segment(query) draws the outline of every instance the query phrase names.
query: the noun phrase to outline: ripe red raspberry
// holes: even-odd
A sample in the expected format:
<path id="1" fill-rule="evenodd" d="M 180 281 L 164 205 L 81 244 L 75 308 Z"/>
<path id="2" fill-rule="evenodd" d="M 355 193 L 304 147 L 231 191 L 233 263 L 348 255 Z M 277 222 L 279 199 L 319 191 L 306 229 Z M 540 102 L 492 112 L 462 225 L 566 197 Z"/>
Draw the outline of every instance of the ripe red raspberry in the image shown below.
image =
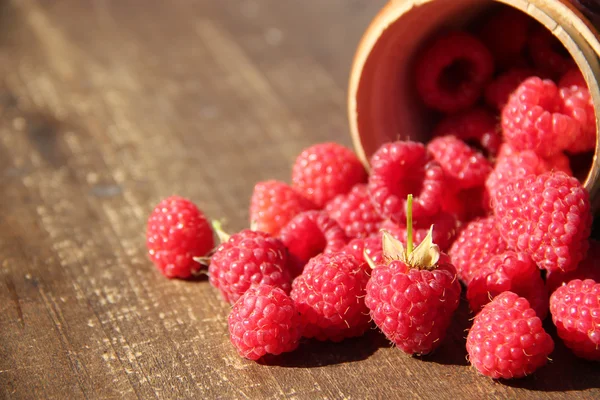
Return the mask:
<path id="1" fill-rule="evenodd" d="M 574 137 L 570 144 L 566 149 L 569 153 L 578 153 L 595 150 L 596 144 L 596 118 L 595 111 L 591 96 L 587 86 L 571 86 L 560 88 L 559 93 L 563 103 L 561 112 L 566 115 L 574 119 L 579 125 L 578 135 Z"/>
<path id="2" fill-rule="evenodd" d="M 215 288 L 219 289 L 225 301 L 233 303 L 254 284 L 265 284 L 280 287 L 286 292 L 290 291 L 291 279 L 288 263 L 288 256 L 286 248 L 280 240 L 266 233 L 245 229 L 233 235 L 216 249 L 209 266 L 209 276 L 210 282 Z"/>
<path id="3" fill-rule="evenodd" d="M 560 41 L 547 29 L 540 25 L 533 29 L 530 35 L 528 46 L 529 53 L 536 67 L 550 74 L 554 77 L 559 77 L 573 67 L 574 62 L 569 54 Z"/>
<path id="4" fill-rule="evenodd" d="M 493 206 L 498 228 L 502 236 L 509 246 L 515 250 L 528 253 L 540 268 L 550 271 L 556 270 L 567 271 L 575 269 L 580 261 L 584 258 L 588 249 L 588 239 L 591 229 L 592 218 L 588 193 L 578 180 L 562 172 L 548 172 L 537 176 L 531 175 L 513 181 L 499 188 L 493 200 Z"/>
<path id="5" fill-rule="evenodd" d="M 542 320 L 546 317 L 548 310 L 548 294 L 539 269 L 530 257 L 524 253 L 518 253 L 509 250 L 494 256 L 483 266 L 477 270 L 468 286 L 467 297 L 472 310 L 477 313 L 496 296 L 504 292 L 509 291 L 527 299 L 538 316 Z"/>
<path id="6" fill-rule="evenodd" d="M 435 39 L 421 52 L 416 62 L 415 68 L 417 91 L 426 105 L 438 111 L 452 113 L 467 109 L 474 105 L 480 96 L 484 87 L 492 76 L 494 68 L 492 55 L 482 42 L 471 34 L 464 32 L 450 32 Z"/>
<path id="7" fill-rule="evenodd" d="M 349 238 L 353 238 L 366 237 L 378 231 L 380 225 L 382 220 L 372 203 L 369 194 L 367 184 L 359 184 L 354 186 L 350 192 L 346 194 L 339 195 L 332 200 L 326 205 L 325 209 L 334 220 L 342 227 Z"/>
<path id="8" fill-rule="evenodd" d="M 579 68 L 575 67 L 569 69 L 560 79 L 558 84 L 559 88 L 566 88 L 574 86 L 587 88 L 587 84 L 584 77 Z"/>
<path id="9" fill-rule="evenodd" d="M 513 65 L 514 60 L 522 56 L 527 45 L 529 31 L 531 18 L 519 10 L 511 7 L 504 7 L 495 12 L 488 20 L 484 22 L 483 27 L 480 32 L 480 37 L 492 54 L 497 65 L 505 67 Z"/>
<path id="10" fill-rule="evenodd" d="M 165 277 L 172 278 L 189 278 L 200 269 L 201 265 L 194 261 L 192 257 L 201 257 L 207 255 L 214 246 L 213 232 L 209 222 L 201 210 L 189 200 L 178 196 L 171 196 L 159 202 L 150 215 L 147 222 L 146 243 L 150 259 Z"/>
<path id="11" fill-rule="evenodd" d="M 458 222 L 455 216 L 445 212 L 440 212 L 434 216 L 413 221 L 413 226 L 412 230 L 414 243 L 419 244 L 425 239 L 429 232 L 432 225 L 434 226 L 433 235 L 433 240 L 442 252 L 447 251 L 456 236 L 458 228 Z M 387 220 L 381 224 L 381 229 L 385 230 L 398 240 L 405 243 L 407 240 L 407 228 L 406 224 L 397 224 L 391 221 Z"/>
<path id="12" fill-rule="evenodd" d="M 501 111 L 506 104 L 510 96 L 519 86 L 522 82 L 531 77 L 537 76 L 536 71 L 530 68 L 512 68 L 498 76 L 485 88 L 485 99 L 487 104 Z"/>
<path id="13" fill-rule="evenodd" d="M 286 183 L 274 180 L 260 182 L 255 185 L 250 204 L 250 221 L 252 225 L 252 229 L 276 235 L 280 230 L 284 226 L 295 216 L 301 212 L 317 208 L 313 203 L 294 190 Z"/>
<path id="14" fill-rule="evenodd" d="M 406 214 L 406 196 L 413 193 L 416 197 L 413 212 L 416 219 L 436 214 L 440 208 L 440 199 L 444 194 L 445 177 L 440 164 L 431 159 L 425 147 L 422 143 L 410 141 L 398 141 L 382 145 L 373 155 L 371 159 L 371 174 L 369 180 L 369 190 L 374 206 L 383 218 L 389 218 L 396 222 L 404 221 Z"/>
<path id="15" fill-rule="evenodd" d="M 470 362 L 481 374 L 496 379 L 502 378 L 506 379 L 519 378 L 530 374 L 546 364 L 548 356 L 554 349 L 554 343 L 550 335 L 546 333 L 539 318 L 529 304 L 528 300 L 510 292 L 504 292 L 496 297 L 484 307 L 482 311 L 475 316 L 473 325 L 468 334 L 466 345 Z"/>
<path id="16" fill-rule="evenodd" d="M 600 284 L 600 242 L 593 240 L 589 240 L 589 249 L 585 258 L 578 265 L 576 269 L 568 272 L 552 271 L 547 273 L 546 278 L 546 285 L 549 293 L 553 293 L 557 288 L 573 280 L 578 279 L 582 280 L 591 279 Z"/>
<path id="17" fill-rule="evenodd" d="M 485 184 L 490 196 L 494 197 L 498 189 L 515 179 L 521 178 L 530 175 L 537 175 L 551 171 L 562 171 L 570 175 L 569 160 L 567 156 L 562 153 L 558 153 L 546 160 L 533 151 L 527 150 L 522 151 L 510 150 L 510 153 L 507 152 L 498 158 L 493 170 L 488 177 Z M 502 151 L 508 146 L 504 145 L 501 147 Z"/>
<path id="18" fill-rule="evenodd" d="M 438 347 L 445 336 L 453 315 L 459 303 L 461 288 L 457 278 L 455 269 L 440 252 L 432 240 L 431 234 L 416 248 L 412 250 L 412 243 L 407 243 L 406 250 L 401 242 L 384 233 L 384 263 L 374 266 L 367 286 L 365 302 L 375 323 L 390 341 L 409 354 L 428 354 Z"/>
<path id="19" fill-rule="evenodd" d="M 455 193 L 449 194 L 442 200 L 442 211 L 455 217 L 458 222 L 465 223 L 473 220 L 477 218 L 484 217 L 491 214 L 491 209 L 489 195 L 485 186 L 480 186 L 461 190 Z"/>
<path id="20" fill-rule="evenodd" d="M 469 144 L 474 143 L 485 150 L 491 155 L 495 155 L 502 141 L 500 130 L 496 115 L 484 108 L 477 107 L 463 112 L 446 116 L 434 129 L 433 136 L 438 137 L 453 135 Z"/>
<path id="21" fill-rule="evenodd" d="M 525 80 L 511 95 L 502 112 L 502 125 L 505 141 L 518 150 L 532 150 L 544 157 L 548 157 L 565 149 L 578 134 L 579 126 L 575 120 L 569 116 L 562 113 L 562 101 L 556 86 L 551 80 L 543 80 L 536 77 L 532 77 Z"/>
<path id="22" fill-rule="evenodd" d="M 563 341 L 567 347 L 571 349 L 576 356 L 590 360 L 600 360 L 600 283 L 590 279 L 582 280 L 576 279 L 557 289 L 550 297 L 550 310 L 553 321 L 557 328 L 558 335 Z"/>
<path id="23" fill-rule="evenodd" d="M 314 337 L 319 340 L 329 340 L 337 342 L 349 337 L 360 336 L 370 327 L 370 318 L 364 302 L 365 287 L 369 277 L 354 256 L 341 252 L 329 254 L 322 254 L 315 257 L 310 260 L 302 273 L 293 281 L 291 295 L 301 316 L 301 324 L 304 336 L 310 338 Z"/>
<path id="24" fill-rule="evenodd" d="M 348 240 L 342 228 L 324 211 L 318 211 L 314 210 L 304 212 L 299 214 L 290 221 L 281 231 L 279 235 L 280 238 L 289 251 L 290 257 L 290 265 L 292 272 L 292 277 L 299 275 L 307 262 L 313 257 L 323 252 L 325 253 L 338 252 L 345 246 Z"/>
<path id="25" fill-rule="evenodd" d="M 265 284 L 260 284 L 251 287 L 234 304 L 228 317 L 228 325 L 231 342 L 241 356 L 253 360 L 257 360 L 267 354 L 277 355 L 295 350 L 298 346 L 301 337 L 300 316 L 291 298 L 280 288 Z"/>
<path id="26" fill-rule="evenodd" d="M 365 238 L 357 238 L 350 241 L 341 251 L 342 252 L 352 255 L 362 264 L 366 264 L 365 256 L 365 252 L 373 262 L 377 263 L 382 260 L 382 238 L 381 233 L 377 233 Z M 368 268 L 367 264 L 362 267 Z"/>
<path id="27" fill-rule="evenodd" d="M 436 161 L 441 165 L 447 180 L 447 184 L 459 189 L 467 189 L 483 185 L 492 168 L 491 164 L 482 153 L 470 147 L 468 144 L 454 136 L 437 137 L 428 143 L 427 149 Z"/>
<path id="28" fill-rule="evenodd" d="M 493 216 L 476 219 L 466 224 L 458 234 L 451 247 L 448 253 L 453 264 L 456 268 L 460 279 L 468 285 L 474 275 L 480 269 L 489 261 L 492 256 L 502 253 L 507 249 L 506 243 L 501 236 L 499 231 L 496 227 L 496 222 Z"/>
<path id="29" fill-rule="evenodd" d="M 307 148 L 298 156 L 292 170 L 292 177 L 293 187 L 320 208 L 324 207 L 326 203 L 338 195 L 347 193 L 355 184 L 366 182 L 367 178 L 367 173 L 364 167 L 355 154 L 349 149 L 337 143 L 320 143 Z"/>

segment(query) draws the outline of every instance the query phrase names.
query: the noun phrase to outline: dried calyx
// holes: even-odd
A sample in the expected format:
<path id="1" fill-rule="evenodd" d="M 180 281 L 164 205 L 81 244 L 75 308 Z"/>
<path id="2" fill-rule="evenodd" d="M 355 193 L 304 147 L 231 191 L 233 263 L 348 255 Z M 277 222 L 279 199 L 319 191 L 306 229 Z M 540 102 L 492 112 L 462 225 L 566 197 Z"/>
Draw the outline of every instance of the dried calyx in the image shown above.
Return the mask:
<path id="1" fill-rule="evenodd" d="M 432 270 L 437 268 L 437 264 L 440 257 L 440 249 L 433 241 L 433 224 L 424 240 L 416 247 L 413 246 L 412 205 L 413 196 L 409 194 L 407 200 L 407 208 L 406 212 L 407 218 L 407 243 L 405 248 L 401 241 L 393 237 L 389 232 L 382 230 L 382 245 L 384 262 L 388 264 L 393 261 L 401 261 L 406 264 L 409 268 Z M 364 256 L 368 264 L 373 268 L 376 266 L 365 250 Z"/>

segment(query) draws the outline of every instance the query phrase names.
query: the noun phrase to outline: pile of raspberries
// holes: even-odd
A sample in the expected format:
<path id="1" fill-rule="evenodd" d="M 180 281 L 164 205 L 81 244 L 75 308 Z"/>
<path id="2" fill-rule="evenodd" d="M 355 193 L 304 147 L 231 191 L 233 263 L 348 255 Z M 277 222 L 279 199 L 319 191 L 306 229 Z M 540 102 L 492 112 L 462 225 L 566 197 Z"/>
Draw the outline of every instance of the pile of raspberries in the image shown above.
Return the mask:
<path id="1" fill-rule="evenodd" d="M 479 373 L 495 379 L 525 377 L 544 365 L 554 348 L 554 342 L 541 323 L 549 314 L 561 340 L 580 358 L 600 361 L 600 243 L 590 239 L 592 216 L 588 193 L 573 173 L 596 146 L 595 114 L 586 83 L 571 59 L 557 50 L 555 38 L 524 15 L 508 8 L 496 12 L 478 32 L 450 31 L 433 39 L 420 53 L 415 65 L 416 88 L 421 100 L 439 120 L 426 144 L 405 139 L 385 143 L 370 157 L 368 170 L 351 150 L 337 143 L 318 143 L 301 152 L 292 167 L 291 184 L 274 180 L 256 183 L 249 203 L 250 228 L 228 235 L 189 200 L 175 195 L 160 202 L 147 220 L 147 245 L 151 260 L 166 277 L 186 279 L 207 272 L 210 283 L 232 307 L 228 319 L 230 339 L 241 356 L 254 360 L 295 350 L 303 337 L 332 342 L 358 336 L 376 327 L 401 351 L 416 356 L 431 353 L 443 342 L 462 295 L 468 302 L 474 318 L 465 343 L 469 360 Z"/>

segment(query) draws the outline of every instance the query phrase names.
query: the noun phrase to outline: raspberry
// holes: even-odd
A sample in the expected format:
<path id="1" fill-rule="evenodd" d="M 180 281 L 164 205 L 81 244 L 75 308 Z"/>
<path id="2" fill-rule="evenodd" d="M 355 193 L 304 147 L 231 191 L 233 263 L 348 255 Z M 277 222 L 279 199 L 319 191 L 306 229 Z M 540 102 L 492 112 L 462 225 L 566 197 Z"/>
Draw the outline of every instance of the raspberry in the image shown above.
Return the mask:
<path id="1" fill-rule="evenodd" d="M 290 265 L 292 269 L 292 276 L 294 277 L 300 274 L 306 263 L 313 257 L 323 252 L 328 253 L 340 251 L 347 244 L 347 238 L 341 227 L 324 211 L 318 211 L 314 210 L 304 212 L 299 214 L 290 221 L 281 231 L 279 236 L 289 251 L 290 255 Z"/>
<path id="2" fill-rule="evenodd" d="M 253 360 L 257 360 L 267 354 L 277 355 L 295 350 L 298 346 L 301 337 L 300 322 L 300 317 L 292 300 L 281 288 L 265 284 L 259 284 L 248 289 L 233 306 L 228 317 L 228 324 L 231 342 L 241 356 Z"/>
<path id="3" fill-rule="evenodd" d="M 453 113 L 470 108 L 479 98 L 484 86 L 492 76 L 494 68 L 492 55 L 482 42 L 471 34 L 464 32 L 451 32 L 439 37 L 428 45 L 421 53 L 416 62 L 415 69 L 417 90 L 424 103 L 428 106 L 436 110 L 448 113 Z"/>
<path id="4" fill-rule="evenodd" d="M 531 175 L 513 181 L 499 188 L 493 200 L 493 206 L 498 228 L 502 236 L 509 246 L 515 250 L 528 253 L 541 269 L 567 271 L 577 268 L 578 263 L 584 258 L 588 249 L 588 239 L 591 230 L 592 216 L 590 210 L 589 194 L 576 179 L 562 172 L 548 172 L 537 176 Z"/>
<path id="5" fill-rule="evenodd" d="M 578 265 L 576 269 L 568 272 L 552 271 L 547 273 L 546 278 L 546 283 L 549 293 L 553 293 L 556 289 L 572 280 L 577 279 L 583 280 L 587 279 L 591 279 L 600 284 L 600 242 L 593 240 L 589 240 L 589 249 L 585 258 Z"/>
<path id="6" fill-rule="evenodd" d="M 300 312 L 303 335 L 308 338 L 313 337 L 321 341 L 329 340 L 337 342 L 349 337 L 360 336 L 370 327 L 370 318 L 364 302 L 365 287 L 369 277 L 356 259 L 350 254 L 340 252 L 329 254 L 320 254 L 309 261 L 304 270 L 293 282 L 291 296 Z"/>
<path id="7" fill-rule="evenodd" d="M 543 80 L 536 77 L 532 77 L 525 80 L 511 95 L 502 112 L 502 125 L 505 141 L 518 150 L 532 150 L 544 157 L 550 156 L 564 150 L 578 134 L 579 126 L 573 118 L 561 113 L 562 102 L 556 85 L 551 80 Z"/>
<path id="8" fill-rule="evenodd" d="M 600 360 L 600 284 L 591 279 L 582 280 L 576 279 L 557 289 L 550 297 L 550 310 L 553 321 L 557 328 L 558 335 L 563 341 L 567 347 L 571 349 L 576 356 L 590 360 Z"/>
<path id="9" fill-rule="evenodd" d="M 488 154 L 496 154 L 502 140 L 498 124 L 497 117 L 489 111 L 481 107 L 478 107 L 459 113 L 446 116 L 436 127 L 433 133 L 434 137 L 453 135 L 462 140 L 470 144 L 475 144 L 487 151 Z"/>
<path id="10" fill-rule="evenodd" d="M 463 141 L 454 136 L 447 136 L 437 137 L 428 143 L 427 149 L 441 166 L 449 184 L 456 188 L 463 189 L 471 188 L 483 185 L 487 176 L 491 172 L 492 168 L 490 163 L 483 154 L 473 149 Z"/>
<path id="11" fill-rule="evenodd" d="M 413 242 L 419 244 L 424 240 L 429 232 L 431 226 L 434 225 L 433 236 L 433 241 L 437 244 L 441 251 L 446 251 L 450 246 L 457 232 L 458 222 L 455 216 L 445 212 L 441 212 L 432 217 L 424 218 L 413 222 Z M 407 226 L 404 224 L 397 224 L 387 220 L 382 223 L 381 228 L 389 233 L 395 238 L 405 243 L 407 239 Z"/>
<path id="12" fill-rule="evenodd" d="M 448 257 L 442 257 L 437 246 L 433 244 L 431 232 L 418 247 L 413 250 L 411 241 L 407 242 L 406 251 L 401 242 L 384 233 L 384 262 L 374 267 L 367 285 L 365 302 L 375 323 L 390 341 L 409 354 L 428 354 L 438 347 L 445 336 L 454 312 L 458 306 L 461 288 L 457 278 L 455 268 L 450 264 L 445 262 Z"/>
<path id="13" fill-rule="evenodd" d="M 482 311 L 475 316 L 473 325 L 468 334 L 466 345 L 470 362 L 481 374 L 496 379 L 502 378 L 507 379 L 523 377 L 532 373 L 547 363 L 547 358 L 554 348 L 554 343 L 550 335 L 543 329 L 542 322 L 530 306 L 528 300 L 510 292 L 504 292 L 496 297 L 484 307 Z"/>
<path id="14" fill-rule="evenodd" d="M 219 289 L 225 301 L 233 303 L 250 288 L 252 284 L 264 284 L 276 286 L 281 288 L 286 292 L 290 292 L 291 278 L 288 263 L 288 256 L 286 248 L 280 240 L 266 233 L 245 229 L 233 235 L 216 249 L 209 266 L 209 276 L 210 282 L 215 288 Z"/>
<path id="15" fill-rule="evenodd" d="M 371 174 L 369 180 L 369 190 L 372 201 L 376 209 L 383 218 L 389 218 L 396 222 L 402 221 L 405 217 L 406 196 L 410 193 L 415 194 L 414 217 L 418 218 L 435 215 L 440 207 L 439 199 L 443 197 L 445 178 L 442 168 L 436 161 L 430 159 L 425 147 L 422 143 L 410 141 L 398 141 L 382 145 L 373 155 L 371 159 Z"/>
<path id="16" fill-rule="evenodd" d="M 587 86 L 572 86 L 560 88 L 559 93 L 563 103 L 561 112 L 566 115 L 572 118 L 579 123 L 578 135 L 574 137 L 570 144 L 566 150 L 571 153 L 578 153 L 595 150 L 596 144 L 596 117 L 593 102 Z"/>
<path id="17" fill-rule="evenodd" d="M 555 77 L 561 76 L 571 68 L 573 67 L 574 63 L 571 57 L 560 41 L 548 30 L 544 27 L 540 25 L 533 30 L 529 38 L 528 47 L 529 53 L 536 67 L 537 67 Z"/>
<path id="18" fill-rule="evenodd" d="M 332 200 L 326 205 L 325 209 L 334 220 L 342 227 L 349 238 L 353 238 L 366 237 L 378 231 L 382 219 L 377 212 L 371 202 L 366 184 L 359 184 L 354 186 L 350 192 L 346 194 L 339 195 Z"/>
<path id="19" fill-rule="evenodd" d="M 529 150 L 519 151 L 510 150 L 510 154 L 506 153 L 498 158 L 493 170 L 488 177 L 485 184 L 488 191 L 491 197 L 495 196 L 497 190 L 513 180 L 530 175 L 538 175 L 552 170 L 561 171 L 571 174 L 569 166 L 569 159 L 563 153 L 558 153 L 549 159 L 545 159 L 534 152 Z M 504 145 L 500 148 L 504 149 L 508 146 Z"/>
<path id="20" fill-rule="evenodd" d="M 469 189 L 464 189 L 452 194 L 450 194 L 442 200 L 442 208 L 443 212 L 453 215 L 459 222 L 468 222 L 474 219 L 487 216 L 491 213 L 489 194 L 484 186 L 480 186 Z"/>
<path id="21" fill-rule="evenodd" d="M 326 203 L 338 195 L 347 193 L 356 184 L 366 182 L 367 178 L 366 170 L 355 154 L 347 148 L 337 143 L 320 143 L 312 146 L 304 150 L 297 158 L 292 170 L 292 177 L 293 187 L 320 208 L 324 207 Z"/>
<path id="22" fill-rule="evenodd" d="M 558 84 L 559 88 L 566 88 L 574 86 L 585 88 L 587 88 L 587 84 L 583 75 L 579 68 L 575 67 L 568 70 L 560 79 Z"/>
<path id="23" fill-rule="evenodd" d="M 497 64 L 503 66 L 511 66 L 514 60 L 522 55 L 527 45 L 529 29 L 531 20 L 529 16 L 514 8 L 508 7 L 504 7 L 495 12 L 484 24 L 480 32 L 480 37 L 492 54 Z"/>
<path id="24" fill-rule="evenodd" d="M 380 262 L 382 259 L 382 238 L 380 233 L 376 233 L 366 238 L 357 238 L 350 241 L 341 251 L 342 252 L 352 255 L 361 263 L 366 263 L 364 255 L 367 254 L 371 260 L 376 263 Z"/>
<path id="25" fill-rule="evenodd" d="M 496 222 L 493 216 L 476 219 L 466 224 L 458 234 L 451 247 L 448 253 L 453 264 L 456 268 L 460 278 L 467 286 L 476 273 L 478 269 L 482 268 L 494 255 L 503 253 L 507 248 L 506 242 L 502 238 L 496 226 Z"/>
<path id="26" fill-rule="evenodd" d="M 468 286 L 467 295 L 471 309 L 476 313 L 492 299 L 501 293 L 509 291 L 527 299 L 538 316 L 542 320 L 546 317 L 548 310 L 548 294 L 539 270 L 531 258 L 526 253 L 518 253 L 509 250 L 494 256 L 483 266 L 477 270 Z"/>
<path id="27" fill-rule="evenodd" d="M 495 78 L 485 89 L 485 99 L 487 104 L 501 111 L 506 104 L 510 96 L 519 86 L 522 82 L 531 77 L 536 75 L 536 73 L 533 69 L 527 68 L 512 68 Z"/>
<path id="28" fill-rule="evenodd" d="M 250 221 L 252 225 L 252 229 L 276 235 L 280 230 L 284 226 L 295 216 L 301 212 L 317 208 L 313 203 L 294 190 L 286 183 L 274 180 L 260 182 L 256 184 L 251 198 L 250 211 Z"/>
<path id="29" fill-rule="evenodd" d="M 209 222 L 201 210 L 189 200 L 178 196 L 172 196 L 162 200 L 154 209 L 149 217 L 147 222 L 146 241 L 149 257 L 162 274 L 169 278 L 189 278 L 200 269 L 200 264 L 194 261 L 192 257 L 201 257 L 207 255 L 214 246 L 213 232 Z"/>

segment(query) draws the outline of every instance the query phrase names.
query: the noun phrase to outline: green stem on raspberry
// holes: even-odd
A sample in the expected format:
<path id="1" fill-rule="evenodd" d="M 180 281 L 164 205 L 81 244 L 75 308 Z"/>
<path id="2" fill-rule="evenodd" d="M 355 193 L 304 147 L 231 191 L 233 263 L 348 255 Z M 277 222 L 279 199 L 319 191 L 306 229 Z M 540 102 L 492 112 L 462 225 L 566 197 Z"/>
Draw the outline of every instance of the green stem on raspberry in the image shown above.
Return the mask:
<path id="1" fill-rule="evenodd" d="M 409 255 L 413 252 L 413 234 L 412 211 L 413 195 L 409 194 L 407 197 L 406 209 L 407 231 L 407 246 L 406 250 Z"/>
<path id="2" fill-rule="evenodd" d="M 228 234 L 223 230 L 221 221 L 216 220 L 212 220 L 211 223 L 213 229 L 219 239 L 221 243 L 227 242 L 231 236 Z"/>

